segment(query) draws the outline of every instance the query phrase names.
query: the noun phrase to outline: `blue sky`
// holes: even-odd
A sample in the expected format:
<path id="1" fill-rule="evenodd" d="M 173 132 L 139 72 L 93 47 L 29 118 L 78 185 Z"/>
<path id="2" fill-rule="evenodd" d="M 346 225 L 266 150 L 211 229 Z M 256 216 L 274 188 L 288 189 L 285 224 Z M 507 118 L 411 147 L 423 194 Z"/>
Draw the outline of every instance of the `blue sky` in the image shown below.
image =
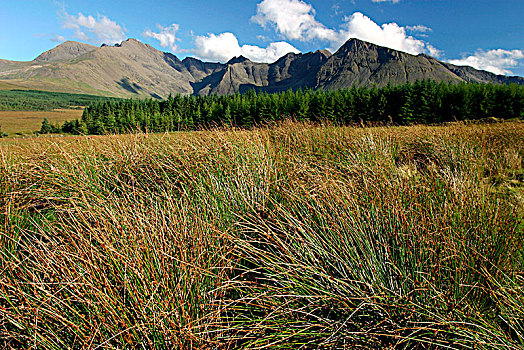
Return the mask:
<path id="1" fill-rule="evenodd" d="M 224 61 L 241 54 L 255 61 L 271 62 L 289 51 L 304 52 L 319 49 L 337 50 L 351 36 L 411 53 L 428 53 L 442 60 L 458 64 L 466 64 L 502 74 L 524 75 L 524 0 L 484 0 L 228 0 L 223 1 L 197 0 L 158 0 L 153 2 L 126 0 L 0 0 L 0 58 L 12 60 L 31 60 L 65 40 L 74 40 L 97 45 L 104 43 L 113 44 L 128 38 L 135 38 L 164 51 L 174 52 L 178 57 L 193 56 L 212 61 Z"/>

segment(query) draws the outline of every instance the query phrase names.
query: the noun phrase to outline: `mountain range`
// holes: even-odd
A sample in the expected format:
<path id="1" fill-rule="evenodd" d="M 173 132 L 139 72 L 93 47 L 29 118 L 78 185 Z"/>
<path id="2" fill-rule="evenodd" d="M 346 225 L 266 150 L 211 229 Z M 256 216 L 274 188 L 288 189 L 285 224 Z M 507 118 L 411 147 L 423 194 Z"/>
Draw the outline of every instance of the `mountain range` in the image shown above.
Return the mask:
<path id="1" fill-rule="evenodd" d="M 159 51 L 135 39 L 129 39 L 114 46 L 103 45 L 99 47 L 77 42 L 68 41 L 42 54 L 30 62 L 0 60 L 0 89 L 29 89 L 90 94 L 121 97 L 133 97 L 148 96 L 156 98 L 163 98 L 176 93 L 202 95 L 216 94 L 220 95 L 246 91 L 253 88 L 259 91 L 274 92 L 300 88 L 333 89 L 361 86 L 399 84 L 425 79 L 448 82 L 471 82 L 505 84 L 510 83 L 524 84 L 524 77 L 498 75 L 466 66 L 457 66 L 443 62 L 424 54 L 412 55 L 352 38 L 333 54 L 325 50 L 301 54 L 290 53 L 271 64 L 253 62 L 242 56 L 233 58 L 225 64 L 206 62 L 190 57 L 181 60 L 172 54 Z"/>

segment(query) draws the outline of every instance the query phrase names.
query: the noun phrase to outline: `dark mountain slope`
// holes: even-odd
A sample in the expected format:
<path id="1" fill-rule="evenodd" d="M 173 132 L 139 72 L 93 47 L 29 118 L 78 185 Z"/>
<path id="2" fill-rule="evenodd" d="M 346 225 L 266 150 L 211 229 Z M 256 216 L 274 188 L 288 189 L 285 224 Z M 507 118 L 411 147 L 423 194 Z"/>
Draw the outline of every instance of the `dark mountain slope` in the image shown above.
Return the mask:
<path id="1" fill-rule="evenodd" d="M 346 88 L 354 85 L 361 86 L 377 85 L 383 86 L 389 83 L 393 85 L 406 83 L 424 79 L 428 79 L 440 81 L 460 82 L 462 79 L 445 67 L 436 59 L 423 55 L 416 56 L 354 39 L 350 39 L 322 66 L 317 76 L 316 87 L 326 89 Z"/>
<path id="2" fill-rule="evenodd" d="M 479 70 L 469 66 L 458 66 L 447 63 L 442 62 L 442 65 L 458 76 L 466 82 L 487 83 L 506 84 L 515 83 L 520 85 L 524 85 L 524 77 L 513 76 L 497 75 L 487 71 Z"/>

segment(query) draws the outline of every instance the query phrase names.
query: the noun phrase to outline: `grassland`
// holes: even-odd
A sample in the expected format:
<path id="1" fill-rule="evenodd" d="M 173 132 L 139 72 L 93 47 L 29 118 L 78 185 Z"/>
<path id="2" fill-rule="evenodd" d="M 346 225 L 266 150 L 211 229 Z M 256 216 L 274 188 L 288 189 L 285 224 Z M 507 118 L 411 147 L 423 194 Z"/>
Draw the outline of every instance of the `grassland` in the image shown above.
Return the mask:
<path id="1" fill-rule="evenodd" d="M 0 348 L 70 349 L 177 348 L 289 348 L 524 349 L 524 168 L 524 123 L 509 122 L 490 125 L 421 126 L 365 129 L 293 124 L 258 130 L 221 130 L 182 133 L 0 140 Z"/>
<path id="2" fill-rule="evenodd" d="M 11 136 L 18 134 L 29 135 L 36 131 L 40 130 L 44 118 L 47 118 L 50 123 L 62 125 L 65 121 L 77 119 L 81 118 L 84 109 L 59 109 L 52 111 L 0 111 L 0 130 L 5 133 Z"/>
<path id="3" fill-rule="evenodd" d="M 21 90 L 29 90 L 29 89 L 14 83 L 8 81 L 2 80 L 0 80 L 0 90 L 12 90 L 16 89 Z"/>
<path id="4" fill-rule="evenodd" d="M 95 102 L 108 101 L 118 101 L 118 99 L 108 97 L 91 95 L 67 93 L 28 90 L 30 91 L 14 90 L 8 91 L 0 91 L 0 131 L 11 136 L 16 136 L 17 134 L 28 135 L 40 130 L 43 119 L 47 118 L 50 123 L 61 126 L 66 121 L 81 119 L 84 107 Z M 0 90 L 4 87 L 0 83 Z"/>

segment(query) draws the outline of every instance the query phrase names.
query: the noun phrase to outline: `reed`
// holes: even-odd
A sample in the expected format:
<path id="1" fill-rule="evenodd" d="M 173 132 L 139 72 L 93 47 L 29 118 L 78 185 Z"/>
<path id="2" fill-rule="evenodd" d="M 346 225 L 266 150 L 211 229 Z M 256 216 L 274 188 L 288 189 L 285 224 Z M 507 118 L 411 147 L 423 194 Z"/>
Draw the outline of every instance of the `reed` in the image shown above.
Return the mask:
<path id="1" fill-rule="evenodd" d="M 279 126 L 249 130 L 222 129 L 180 133 L 0 140 L 0 346 L 7 348 L 73 349 L 168 348 L 297 348 L 524 349 L 524 169 L 524 123 L 514 122 L 486 125 L 419 126 L 382 128 L 360 128 L 324 126 L 287 122 Z"/>

